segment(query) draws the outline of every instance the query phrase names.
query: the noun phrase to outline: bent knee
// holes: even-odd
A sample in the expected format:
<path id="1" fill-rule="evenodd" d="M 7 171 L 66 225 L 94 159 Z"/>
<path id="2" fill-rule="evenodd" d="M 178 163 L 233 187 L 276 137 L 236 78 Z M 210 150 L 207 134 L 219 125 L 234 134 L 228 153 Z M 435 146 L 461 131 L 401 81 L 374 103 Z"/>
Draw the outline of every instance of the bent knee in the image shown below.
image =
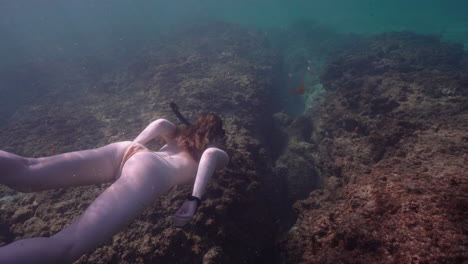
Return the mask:
<path id="1" fill-rule="evenodd" d="M 36 191 L 35 185 L 32 181 L 31 172 L 31 167 L 37 162 L 37 158 L 27 158 L 11 154 L 10 157 L 11 159 L 9 164 L 4 169 L 0 174 L 0 184 L 3 184 L 15 190 L 20 192 L 27 193 Z"/>

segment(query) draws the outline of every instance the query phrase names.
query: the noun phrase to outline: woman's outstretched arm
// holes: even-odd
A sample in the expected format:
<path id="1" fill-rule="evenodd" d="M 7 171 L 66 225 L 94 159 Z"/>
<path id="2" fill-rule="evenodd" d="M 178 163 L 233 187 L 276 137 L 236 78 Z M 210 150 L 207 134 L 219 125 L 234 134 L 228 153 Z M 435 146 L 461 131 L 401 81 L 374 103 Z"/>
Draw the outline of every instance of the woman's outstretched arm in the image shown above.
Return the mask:
<path id="1" fill-rule="evenodd" d="M 163 138 L 164 140 L 168 141 L 168 140 L 172 135 L 175 131 L 176 127 L 174 124 L 169 121 L 165 119 L 158 119 L 149 124 L 133 141 L 134 142 L 142 144 L 145 144 L 154 138 L 159 136 Z"/>
<path id="2" fill-rule="evenodd" d="M 220 149 L 214 147 L 210 147 L 203 152 L 199 165 L 193 189 L 192 196 L 186 201 L 184 203 L 176 213 L 173 220 L 175 226 L 182 226 L 189 222 L 195 213 L 198 206 L 205 191 L 209 180 L 216 170 L 221 168 L 227 165 L 229 161 L 229 157 L 227 153 Z"/>
<path id="3" fill-rule="evenodd" d="M 218 148 L 210 147 L 205 150 L 202 155 L 199 165 L 193 189 L 192 196 L 196 197 L 201 199 L 204 194 L 209 180 L 214 173 L 214 171 L 223 167 L 227 165 L 229 161 L 229 157 L 226 152 Z"/>

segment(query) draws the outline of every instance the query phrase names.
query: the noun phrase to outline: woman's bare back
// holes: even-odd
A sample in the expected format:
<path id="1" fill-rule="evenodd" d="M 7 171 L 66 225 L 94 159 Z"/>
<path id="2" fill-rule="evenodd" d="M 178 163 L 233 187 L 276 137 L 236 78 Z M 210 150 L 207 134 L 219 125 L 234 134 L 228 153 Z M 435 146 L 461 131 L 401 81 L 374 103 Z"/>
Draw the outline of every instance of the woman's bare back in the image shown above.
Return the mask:
<path id="1" fill-rule="evenodd" d="M 174 175 L 176 179 L 176 185 L 192 184 L 195 179 L 198 167 L 198 162 L 194 160 L 188 152 L 179 147 L 175 141 L 171 140 L 159 150 L 153 153 L 158 156 L 162 158 L 175 170 Z"/>

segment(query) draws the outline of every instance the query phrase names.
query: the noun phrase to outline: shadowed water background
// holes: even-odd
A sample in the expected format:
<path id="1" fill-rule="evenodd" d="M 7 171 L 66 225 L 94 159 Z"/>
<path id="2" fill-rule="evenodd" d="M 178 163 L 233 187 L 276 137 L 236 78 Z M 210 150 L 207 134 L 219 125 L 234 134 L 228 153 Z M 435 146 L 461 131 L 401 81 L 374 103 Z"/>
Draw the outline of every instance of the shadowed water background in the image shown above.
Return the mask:
<path id="1" fill-rule="evenodd" d="M 445 39 L 467 43 L 468 5 L 466 1 L 458 0 L 444 1 L 440 0 L 388 1 L 369 0 L 355 1 L 336 0 L 324 1 L 319 0 L 303 1 L 267 1 L 263 0 L 251 1 L 232 1 L 228 0 L 216 1 L 187 0 L 175 1 L 105 1 L 75 0 L 67 1 L 49 0 L 33 1 L 19 0 L 17 1 L 1 1 L 0 6 L 0 54 L 2 58 L 1 65 L 39 60 L 44 56 L 97 55 L 124 48 L 134 52 L 164 31 L 170 31 L 175 25 L 195 19 L 216 18 L 225 21 L 264 29 L 279 28 L 286 30 L 291 23 L 303 19 L 317 22 L 339 32 L 351 32 L 367 34 L 406 30 L 439 35 Z"/>
<path id="2" fill-rule="evenodd" d="M 390 1 L 364 0 L 359 2 L 339 0 L 321 1 L 317 0 L 309 1 L 207 1 L 195 0 L 173 1 L 107 1 L 73 0 L 69 1 L 47 0 L 38 1 L 19 0 L 17 1 L 0 1 L 0 69 L 3 69 L 0 78 L 0 88 L 2 92 L 0 108 L 0 122 L 5 122 L 28 95 L 36 95 L 41 93 L 35 78 L 25 73 L 27 68 L 34 67 L 34 75 L 48 75 L 52 79 L 62 75 L 52 64 L 59 59 L 71 67 L 77 66 L 86 71 L 87 63 L 95 66 L 91 75 L 100 75 L 96 68 L 107 70 L 133 60 L 147 47 L 159 42 L 163 33 L 169 34 L 177 28 L 194 22 L 216 19 L 262 30 L 256 34 L 272 35 L 276 32 L 288 33 L 293 27 L 296 32 L 301 27 L 305 29 L 310 25 L 317 25 L 338 33 L 376 34 L 391 31 L 412 31 L 425 34 L 432 34 L 444 40 L 462 43 L 468 43 L 468 2 L 461 0 L 444 1 L 440 0 Z M 294 45 L 295 38 L 281 40 L 290 45 Z M 297 21 L 302 21 L 302 25 L 297 25 Z M 318 37 L 316 42 L 324 42 Z M 63 71 L 67 71 L 61 66 L 57 66 Z M 340 39 L 329 39 L 336 42 Z"/>

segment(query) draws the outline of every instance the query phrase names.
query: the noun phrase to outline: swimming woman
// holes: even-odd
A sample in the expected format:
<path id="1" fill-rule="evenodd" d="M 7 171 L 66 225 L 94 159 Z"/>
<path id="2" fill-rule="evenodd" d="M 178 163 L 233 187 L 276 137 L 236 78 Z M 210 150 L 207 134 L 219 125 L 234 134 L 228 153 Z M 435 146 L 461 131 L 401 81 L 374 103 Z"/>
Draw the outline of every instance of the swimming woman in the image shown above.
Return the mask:
<path id="1" fill-rule="evenodd" d="M 185 120 L 186 125 L 177 126 L 165 119 L 159 119 L 151 123 L 132 141 L 118 142 L 95 149 L 66 153 L 44 158 L 26 158 L 0 150 L 0 183 L 20 192 L 33 192 L 51 189 L 113 182 L 73 223 L 51 237 L 42 237 L 19 240 L 0 248 L 0 263 L 70 263 L 106 242 L 141 214 L 150 203 L 176 185 L 194 183 L 193 192 L 176 213 L 173 219 L 175 226 L 182 226 L 189 222 L 194 215 L 204 193 L 208 181 L 215 170 L 227 165 L 229 158 L 226 152 L 220 148 L 225 138 L 221 119 L 213 114 L 206 114 L 198 117 L 196 124 L 191 125 Z M 152 152 L 143 145 L 156 137 L 163 139 L 166 143 L 158 152 Z"/>

